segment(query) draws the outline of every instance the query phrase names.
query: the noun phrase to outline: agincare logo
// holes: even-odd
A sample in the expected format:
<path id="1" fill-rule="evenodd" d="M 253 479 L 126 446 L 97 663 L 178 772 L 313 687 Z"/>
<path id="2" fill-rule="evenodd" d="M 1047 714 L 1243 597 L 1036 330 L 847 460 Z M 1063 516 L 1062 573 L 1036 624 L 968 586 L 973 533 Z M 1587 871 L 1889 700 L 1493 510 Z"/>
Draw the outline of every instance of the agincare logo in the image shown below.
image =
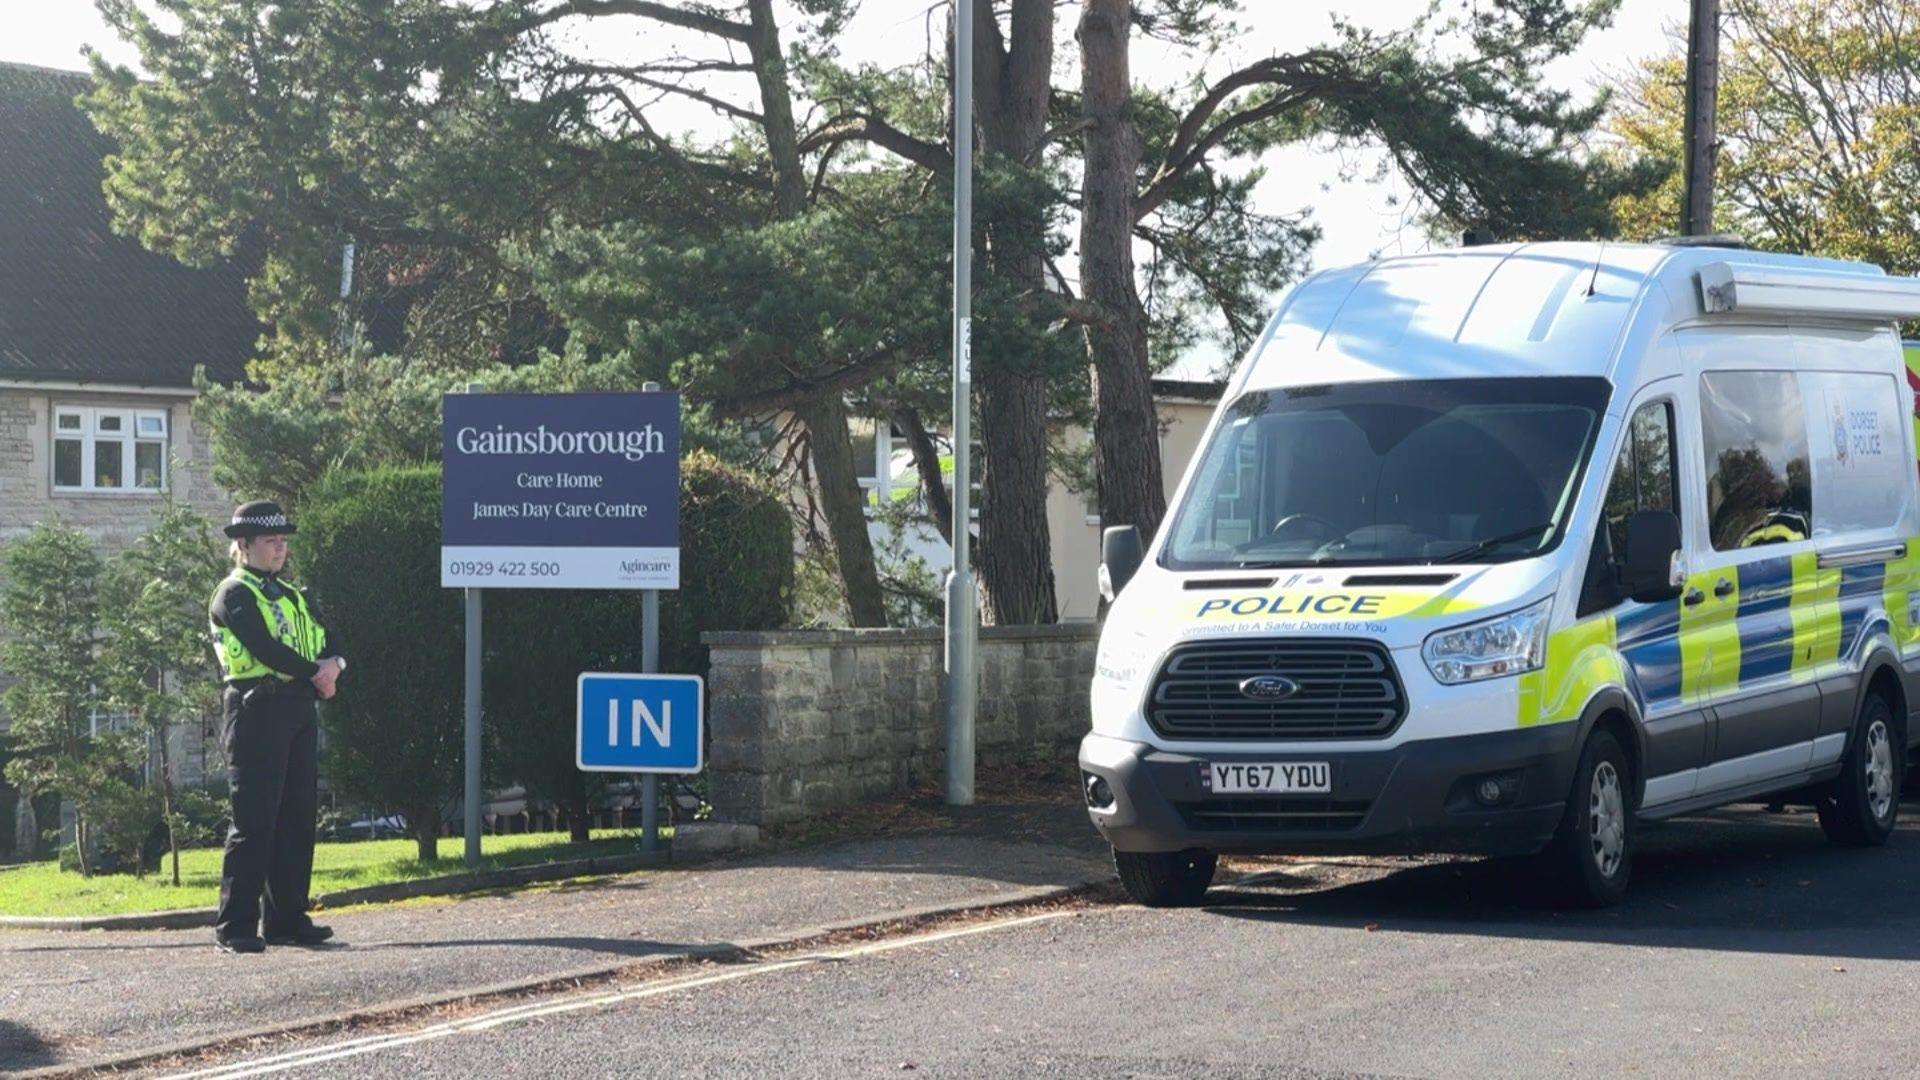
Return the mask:
<path id="1" fill-rule="evenodd" d="M 552 431 L 543 424 L 531 430 L 510 430 L 500 424 L 489 430 L 465 426 L 456 433 L 456 447 L 463 455 L 618 455 L 631 462 L 639 462 L 651 453 L 665 453 L 666 447 L 665 434 L 652 424 L 624 431 Z"/>

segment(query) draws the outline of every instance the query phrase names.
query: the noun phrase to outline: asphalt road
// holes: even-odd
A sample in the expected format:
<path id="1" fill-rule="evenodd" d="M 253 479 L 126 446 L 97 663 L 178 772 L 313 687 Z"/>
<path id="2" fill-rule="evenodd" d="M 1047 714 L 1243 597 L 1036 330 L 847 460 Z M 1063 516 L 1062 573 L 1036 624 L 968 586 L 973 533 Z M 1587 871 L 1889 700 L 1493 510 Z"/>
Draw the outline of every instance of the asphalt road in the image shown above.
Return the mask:
<path id="1" fill-rule="evenodd" d="M 1605 913 L 1565 913 L 1528 906 L 1513 866 L 1463 860 L 1353 860 L 1302 866 L 1216 893 L 1205 909 L 1155 912 L 1117 903 L 1023 923 L 976 925 L 963 935 L 822 960 L 719 966 L 679 984 L 540 1001 L 445 1037 L 393 1036 L 355 1048 L 337 1038 L 263 1050 L 230 1066 L 288 1053 L 343 1055 L 304 1061 L 307 1075 L 405 1076 L 550 1075 L 1322 1076 L 1915 1076 L 1920 1063 L 1920 806 L 1907 805 L 1907 824 L 1886 848 L 1862 852 L 1830 847 L 1806 813 L 1770 815 L 1748 807 L 1647 829 L 1629 902 Z"/>

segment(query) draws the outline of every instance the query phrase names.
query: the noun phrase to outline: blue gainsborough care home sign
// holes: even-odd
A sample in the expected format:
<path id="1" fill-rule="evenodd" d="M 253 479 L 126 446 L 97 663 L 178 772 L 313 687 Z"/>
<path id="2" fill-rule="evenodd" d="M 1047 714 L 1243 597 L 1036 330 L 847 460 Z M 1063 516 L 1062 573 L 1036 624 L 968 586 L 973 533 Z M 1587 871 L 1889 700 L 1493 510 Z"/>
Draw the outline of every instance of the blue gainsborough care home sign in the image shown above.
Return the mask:
<path id="1" fill-rule="evenodd" d="M 679 507 L 680 399 L 677 393 L 509 394 L 463 393 L 444 396 L 442 585 L 446 587 L 676 589 L 679 585 Z"/>
<path id="2" fill-rule="evenodd" d="M 693 675 L 584 673 L 578 677 L 576 764 L 581 770 L 674 773 L 697 773 L 703 768 L 702 680 Z"/>

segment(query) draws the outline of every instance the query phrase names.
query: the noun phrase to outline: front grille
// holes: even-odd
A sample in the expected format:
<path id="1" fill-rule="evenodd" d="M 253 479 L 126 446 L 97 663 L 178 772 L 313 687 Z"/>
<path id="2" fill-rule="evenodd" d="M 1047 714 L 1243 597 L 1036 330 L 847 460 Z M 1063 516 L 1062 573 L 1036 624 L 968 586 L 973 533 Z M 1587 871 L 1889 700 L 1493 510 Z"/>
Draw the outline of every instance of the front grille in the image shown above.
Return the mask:
<path id="1" fill-rule="evenodd" d="M 1188 829 L 1198 832 L 1259 832 L 1304 831 L 1336 832 L 1354 829 L 1362 823 L 1370 806 L 1367 801 L 1345 801 L 1326 798 L 1257 797 L 1226 797 L 1174 804 Z"/>
<path id="2" fill-rule="evenodd" d="M 1146 711 L 1147 722 L 1162 738 L 1192 740 L 1259 740 L 1268 741 L 1383 738 L 1394 731 L 1405 716 L 1405 698 L 1386 650 L 1373 642 L 1334 640 L 1239 640 L 1190 643 L 1173 649 L 1155 679 Z M 1298 685 L 1298 692 L 1281 700 L 1253 700 L 1240 692 L 1241 682 L 1262 675 L 1285 677 Z"/>

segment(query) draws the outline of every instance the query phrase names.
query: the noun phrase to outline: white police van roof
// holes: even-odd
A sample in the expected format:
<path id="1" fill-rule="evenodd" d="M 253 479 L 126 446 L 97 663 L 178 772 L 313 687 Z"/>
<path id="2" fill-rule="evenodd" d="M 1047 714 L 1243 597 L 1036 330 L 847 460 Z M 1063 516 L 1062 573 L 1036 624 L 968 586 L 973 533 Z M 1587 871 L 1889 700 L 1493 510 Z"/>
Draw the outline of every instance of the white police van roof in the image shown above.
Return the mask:
<path id="1" fill-rule="evenodd" d="M 1699 277 L 1704 268 L 1714 281 L 1766 277 L 1772 296 L 1811 295 L 1808 282 L 1882 283 L 1920 304 L 1920 282 L 1887 276 L 1872 264 L 1719 247 L 1583 242 L 1553 242 L 1477 247 L 1386 259 L 1316 273 L 1292 289 L 1238 374 L 1233 391 L 1396 378 L 1581 375 L 1629 381 L 1638 358 L 1672 326 L 1706 317 Z M 1828 309 L 1807 314 L 1890 323 L 1895 316 Z"/>

